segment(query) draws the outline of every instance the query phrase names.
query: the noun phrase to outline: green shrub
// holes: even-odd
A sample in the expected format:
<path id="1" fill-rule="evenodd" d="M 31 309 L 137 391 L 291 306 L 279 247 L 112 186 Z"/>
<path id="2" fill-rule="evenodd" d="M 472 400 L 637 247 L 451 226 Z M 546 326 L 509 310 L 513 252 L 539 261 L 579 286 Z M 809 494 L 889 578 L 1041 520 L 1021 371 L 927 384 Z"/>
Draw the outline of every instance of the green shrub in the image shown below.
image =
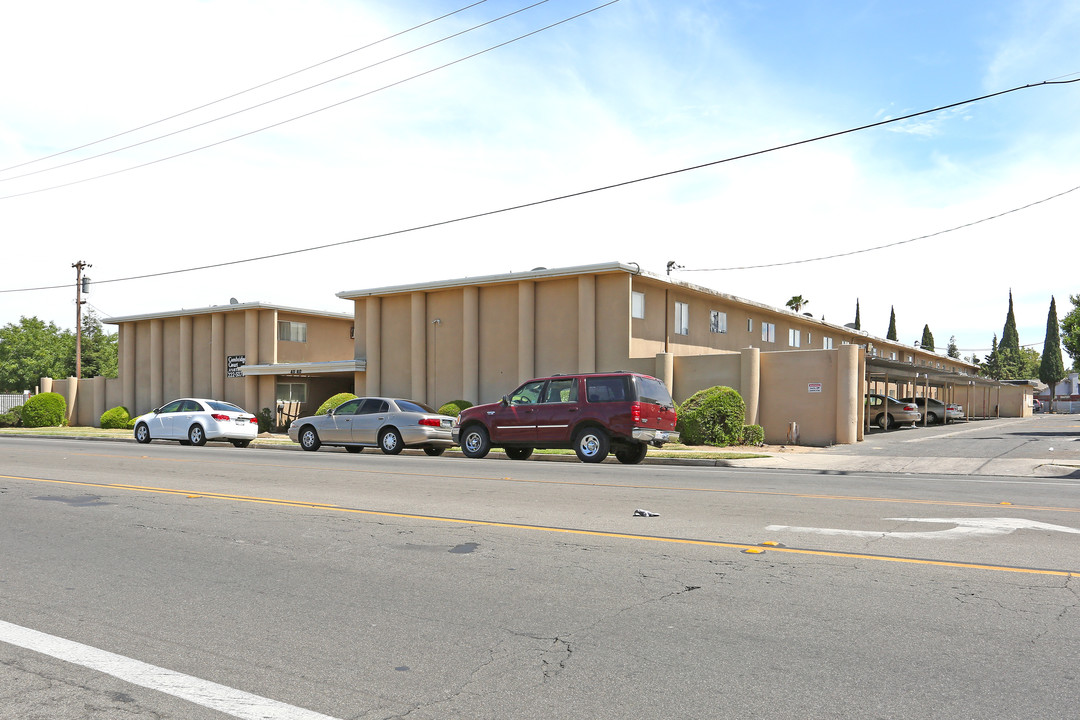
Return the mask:
<path id="1" fill-rule="evenodd" d="M 27 427 L 51 427 L 62 426 L 66 424 L 66 400 L 59 394 L 49 392 L 31 396 L 25 403 L 22 414 L 23 424 Z"/>
<path id="2" fill-rule="evenodd" d="M 24 406 L 23 405 L 19 405 L 13 407 L 9 409 L 8 414 L 14 415 L 17 420 L 16 425 L 21 425 L 22 421 L 22 414 Z"/>
<path id="3" fill-rule="evenodd" d="M 736 390 L 726 386 L 715 386 L 696 393 L 684 402 L 678 410 L 678 419 L 677 428 L 681 434 L 680 442 L 689 445 L 711 445 L 718 446 L 738 444 L 742 441 L 745 403 Z"/>
<path id="4" fill-rule="evenodd" d="M 326 400 L 318 409 L 315 414 L 320 415 L 326 414 L 330 410 L 349 400 L 357 398 L 357 396 L 351 393 L 339 393 Z"/>
<path id="5" fill-rule="evenodd" d="M 132 419 L 127 408 L 123 406 L 118 406 L 105 411 L 100 418 L 100 427 L 104 429 L 122 429 L 127 428 L 129 423 Z"/>
<path id="6" fill-rule="evenodd" d="M 465 400 L 453 400 L 441 406 L 438 410 L 438 414 L 448 415 L 456 417 L 460 414 L 461 411 L 473 406 L 473 404 Z"/>
<path id="7" fill-rule="evenodd" d="M 760 446 L 764 444 L 764 431 L 761 425 L 744 425 L 741 444 L 747 446 Z"/>
<path id="8" fill-rule="evenodd" d="M 17 427 L 20 422 L 20 418 L 18 414 L 8 411 L 0 415 L 0 427 Z"/>
<path id="9" fill-rule="evenodd" d="M 271 433 L 275 428 L 275 420 L 273 411 L 269 408 L 264 408 L 257 413 L 258 425 L 258 429 L 259 433 Z"/>

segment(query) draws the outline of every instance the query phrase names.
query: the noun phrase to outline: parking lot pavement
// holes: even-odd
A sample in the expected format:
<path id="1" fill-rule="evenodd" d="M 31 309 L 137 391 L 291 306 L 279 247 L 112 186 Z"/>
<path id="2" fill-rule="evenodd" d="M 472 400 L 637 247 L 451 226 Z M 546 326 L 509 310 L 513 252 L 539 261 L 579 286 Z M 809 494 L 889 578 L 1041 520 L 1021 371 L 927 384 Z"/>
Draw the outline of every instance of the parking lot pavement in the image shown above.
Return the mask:
<path id="1" fill-rule="evenodd" d="M 885 432 L 875 429 L 866 435 L 863 442 L 851 445 L 839 445 L 803 453 L 781 453 L 758 459 L 719 461 L 727 466 L 800 469 L 828 471 L 971 475 L 1080 477 L 1080 414 L 1039 414 L 1028 418 L 1004 418 L 964 421 L 942 426 L 899 428 Z"/>

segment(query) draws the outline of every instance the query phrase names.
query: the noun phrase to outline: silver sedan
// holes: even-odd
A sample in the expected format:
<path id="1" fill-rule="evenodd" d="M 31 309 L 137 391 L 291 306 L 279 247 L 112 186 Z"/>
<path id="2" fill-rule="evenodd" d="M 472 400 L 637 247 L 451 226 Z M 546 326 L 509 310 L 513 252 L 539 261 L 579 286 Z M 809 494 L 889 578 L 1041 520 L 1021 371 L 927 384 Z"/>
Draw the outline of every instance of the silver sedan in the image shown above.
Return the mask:
<path id="1" fill-rule="evenodd" d="M 359 453 L 366 447 L 377 447 L 387 454 L 398 454 L 406 447 L 420 447 L 430 456 L 440 455 L 454 444 L 451 435 L 454 418 L 437 412 L 424 404 L 405 399 L 378 397 L 367 397 L 348 400 L 324 415 L 301 417 L 291 422 L 288 432 L 290 439 L 299 443 L 304 450 L 315 451 L 324 445 L 345 447 L 349 452 Z"/>

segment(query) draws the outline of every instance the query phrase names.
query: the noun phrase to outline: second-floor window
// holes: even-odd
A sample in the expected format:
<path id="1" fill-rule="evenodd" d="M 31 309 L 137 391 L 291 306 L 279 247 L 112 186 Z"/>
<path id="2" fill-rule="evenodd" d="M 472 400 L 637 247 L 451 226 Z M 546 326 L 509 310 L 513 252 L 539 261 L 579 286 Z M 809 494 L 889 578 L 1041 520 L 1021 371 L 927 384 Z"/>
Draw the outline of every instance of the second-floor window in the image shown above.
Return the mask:
<path id="1" fill-rule="evenodd" d="M 714 310 L 710 312 L 710 329 L 712 333 L 727 333 L 727 317 L 725 312 L 722 312 Z"/>
<path id="2" fill-rule="evenodd" d="M 675 334 L 687 335 L 689 327 L 688 304 L 680 302 L 675 302 Z"/>
<path id="3" fill-rule="evenodd" d="M 643 319 L 645 316 L 645 294 L 642 292 L 633 291 L 631 301 L 632 318 Z"/>
<path id="4" fill-rule="evenodd" d="M 792 328 L 793 329 L 789 329 L 789 347 L 800 347 L 801 343 L 801 334 L 800 330 Z"/>
<path id="5" fill-rule="evenodd" d="M 833 349 L 833 338 L 825 336 L 822 340 L 823 340 L 823 348 L 829 350 Z"/>
<path id="6" fill-rule="evenodd" d="M 306 342 L 307 338 L 307 324 L 300 322 L 281 321 L 278 323 L 279 329 L 278 337 L 279 341 Z"/>
<path id="7" fill-rule="evenodd" d="M 775 342 L 776 327 L 774 323 L 763 322 L 761 325 L 762 331 L 761 338 L 763 342 Z"/>

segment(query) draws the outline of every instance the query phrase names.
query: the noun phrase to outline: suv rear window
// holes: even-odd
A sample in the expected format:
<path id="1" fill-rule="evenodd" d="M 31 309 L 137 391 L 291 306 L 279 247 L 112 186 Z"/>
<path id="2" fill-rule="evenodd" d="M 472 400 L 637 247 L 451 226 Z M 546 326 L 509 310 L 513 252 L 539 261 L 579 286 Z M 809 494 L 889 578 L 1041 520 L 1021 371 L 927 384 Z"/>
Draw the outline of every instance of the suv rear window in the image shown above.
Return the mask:
<path id="1" fill-rule="evenodd" d="M 586 395 L 588 403 L 615 402 L 626 401 L 630 399 L 628 376 L 611 376 L 607 377 L 586 377 Z"/>
<path id="2" fill-rule="evenodd" d="M 640 402 L 653 404 L 666 407 L 674 406 L 674 403 L 665 385 L 657 379 L 650 377 L 634 376 L 634 382 L 636 387 L 638 398 Z"/>

